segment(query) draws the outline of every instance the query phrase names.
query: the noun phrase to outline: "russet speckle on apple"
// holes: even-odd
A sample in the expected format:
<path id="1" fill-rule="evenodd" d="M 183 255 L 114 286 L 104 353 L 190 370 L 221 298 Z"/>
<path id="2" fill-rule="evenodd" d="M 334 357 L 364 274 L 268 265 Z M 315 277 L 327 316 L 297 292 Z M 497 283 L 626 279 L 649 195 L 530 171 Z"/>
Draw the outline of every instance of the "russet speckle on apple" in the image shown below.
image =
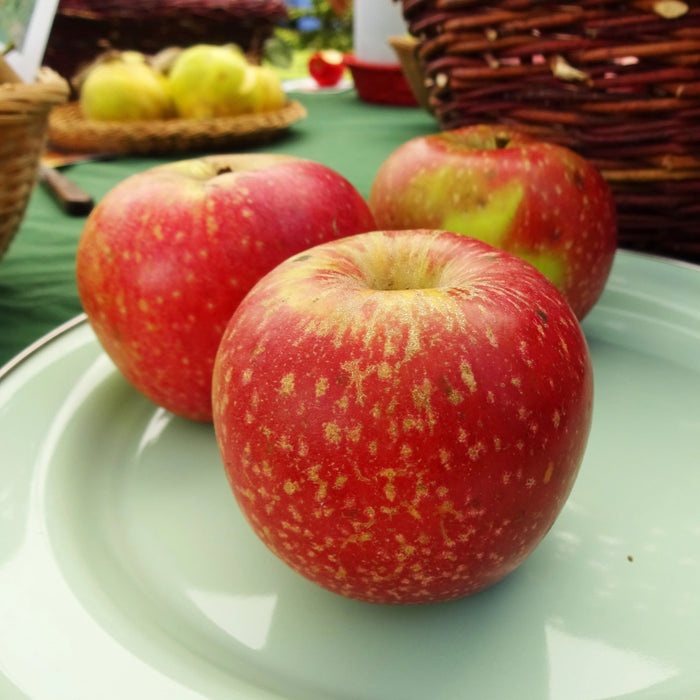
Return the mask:
<path id="1" fill-rule="evenodd" d="M 211 422 L 211 376 L 215 354 L 221 335 L 236 306 L 258 279 L 282 260 L 315 244 L 375 228 L 366 201 L 345 178 L 324 165 L 303 159 L 276 155 L 253 154 L 212 156 L 165 164 L 132 176 L 108 192 L 87 219 L 78 245 L 76 275 L 81 303 L 100 343 L 123 375 L 150 400 L 184 418 Z"/>
<path id="2" fill-rule="evenodd" d="M 365 602 L 406 604 L 434 602 L 464 597 L 497 583 L 524 562 L 551 527 L 571 491 L 585 451 L 591 421 L 593 380 L 588 347 L 577 319 L 560 292 L 539 271 L 516 256 L 469 237 L 441 230 L 372 231 L 316 246 L 281 263 L 257 283 L 232 315 L 217 352 L 213 378 L 214 425 L 226 473 L 240 508 L 263 543 L 293 569 L 326 590 Z"/>

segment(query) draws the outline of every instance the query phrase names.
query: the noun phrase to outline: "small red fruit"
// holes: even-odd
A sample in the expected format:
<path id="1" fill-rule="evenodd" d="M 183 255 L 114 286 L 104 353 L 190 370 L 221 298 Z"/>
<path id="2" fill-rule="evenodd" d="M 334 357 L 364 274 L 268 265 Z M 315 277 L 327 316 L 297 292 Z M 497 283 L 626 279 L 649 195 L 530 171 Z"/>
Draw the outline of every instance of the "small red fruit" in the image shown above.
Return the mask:
<path id="1" fill-rule="evenodd" d="M 309 59 L 309 72 L 312 78 L 322 87 L 331 87 L 337 85 L 342 78 L 345 68 L 343 54 L 335 50 L 328 49 L 315 52 Z"/>

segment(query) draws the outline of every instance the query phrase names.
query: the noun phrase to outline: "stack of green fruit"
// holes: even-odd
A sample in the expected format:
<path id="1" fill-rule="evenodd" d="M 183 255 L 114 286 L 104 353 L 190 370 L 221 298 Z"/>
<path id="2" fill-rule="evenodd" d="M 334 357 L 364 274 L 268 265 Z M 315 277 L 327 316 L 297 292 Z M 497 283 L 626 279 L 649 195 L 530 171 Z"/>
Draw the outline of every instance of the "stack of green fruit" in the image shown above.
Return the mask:
<path id="1" fill-rule="evenodd" d="M 241 49 L 235 45 L 220 46 L 201 44 L 182 49 L 167 49 L 151 58 L 137 51 L 112 51 L 96 60 L 84 73 L 79 84 L 79 102 L 84 115 L 87 119 L 121 121 L 177 118 L 198 119 L 259 113 L 279 109 L 285 104 L 286 99 L 279 78 L 269 67 L 250 64 Z"/>

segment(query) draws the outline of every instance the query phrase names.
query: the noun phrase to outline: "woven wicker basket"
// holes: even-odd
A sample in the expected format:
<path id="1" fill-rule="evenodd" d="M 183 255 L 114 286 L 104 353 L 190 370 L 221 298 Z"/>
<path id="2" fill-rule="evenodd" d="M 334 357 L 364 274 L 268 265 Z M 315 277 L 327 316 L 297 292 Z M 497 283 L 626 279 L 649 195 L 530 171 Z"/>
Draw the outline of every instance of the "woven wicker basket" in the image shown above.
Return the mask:
<path id="1" fill-rule="evenodd" d="M 0 259 L 4 255 L 19 227 L 36 181 L 39 162 L 45 144 L 49 112 L 53 107 L 66 101 L 69 94 L 69 87 L 66 81 L 52 71 L 44 68 L 40 70 L 37 81 L 32 84 L 9 81 L 15 79 L 0 56 Z"/>
<path id="2" fill-rule="evenodd" d="M 417 39 L 407 35 L 390 37 L 388 40 L 395 53 L 407 82 L 418 104 L 426 110 L 431 111 L 430 102 L 429 84 L 425 76 L 420 62 L 417 55 L 419 45 Z"/>
<path id="3" fill-rule="evenodd" d="M 106 49 L 132 49 L 151 55 L 170 46 L 187 46 L 198 43 L 220 44 L 237 43 L 255 63 L 260 59 L 264 42 L 270 37 L 276 24 L 289 16 L 285 0 L 60 0 L 46 50 L 44 63 L 69 79 L 82 67 Z"/>
<path id="4" fill-rule="evenodd" d="M 418 57 L 429 86 L 431 108 L 443 130 L 476 123 L 503 123 L 576 150 L 600 168 L 617 198 L 621 246 L 700 262 L 700 8 L 697 3 L 678 0 L 581 0 L 575 4 L 530 0 L 402 0 L 403 11 L 411 33 L 419 39 Z"/>
<path id="5" fill-rule="evenodd" d="M 58 107 L 50 113 L 48 132 L 51 144 L 63 150 L 107 154 L 175 154 L 196 150 L 209 151 L 252 146 L 271 141 L 283 135 L 291 124 L 306 117 L 306 109 L 296 100 L 287 100 L 286 104 L 278 110 L 206 119 L 172 119 L 115 122 L 89 120 L 84 117 L 78 102 L 71 102 Z"/>

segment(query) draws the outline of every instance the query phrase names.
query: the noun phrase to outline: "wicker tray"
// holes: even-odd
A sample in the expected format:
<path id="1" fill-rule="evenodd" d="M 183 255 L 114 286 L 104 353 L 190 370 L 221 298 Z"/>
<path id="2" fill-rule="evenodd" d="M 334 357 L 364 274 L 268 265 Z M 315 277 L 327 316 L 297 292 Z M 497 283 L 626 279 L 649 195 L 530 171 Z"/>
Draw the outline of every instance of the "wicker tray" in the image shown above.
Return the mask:
<path id="1" fill-rule="evenodd" d="M 674 0 L 582 0 L 575 4 L 528 0 L 403 0 L 403 11 L 411 33 L 419 39 L 418 56 L 428 84 L 430 105 L 443 130 L 476 123 L 502 123 L 574 149 L 595 163 L 611 185 L 617 201 L 621 246 L 700 261 L 700 8 L 697 3 Z"/>
<path id="2" fill-rule="evenodd" d="M 269 141 L 281 136 L 290 125 L 306 116 L 306 109 L 297 101 L 289 100 L 281 110 L 223 118 L 199 119 L 178 119 L 120 122 L 87 120 L 83 116 L 78 103 L 72 102 L 55 108 L 49 116 L 49 141 L 59 149 L 84 152 L 97 152 L 105 154 L 141 154 L 176 153 L 199 150 L 210 151 L 257 144 Z"/>
<path id="3" fill-rule="evenodd" d="M 69 94 L 69 84 L 53 72 L 42 68 L 35 83 L 2 82 L 15 79 L 0 57 L 0 259 L 4 255 L 16 233 L 22 220 L 37 178 L 39 161 L 45 144 L 48 114 L 51 108 L 66 101 Z"/>

